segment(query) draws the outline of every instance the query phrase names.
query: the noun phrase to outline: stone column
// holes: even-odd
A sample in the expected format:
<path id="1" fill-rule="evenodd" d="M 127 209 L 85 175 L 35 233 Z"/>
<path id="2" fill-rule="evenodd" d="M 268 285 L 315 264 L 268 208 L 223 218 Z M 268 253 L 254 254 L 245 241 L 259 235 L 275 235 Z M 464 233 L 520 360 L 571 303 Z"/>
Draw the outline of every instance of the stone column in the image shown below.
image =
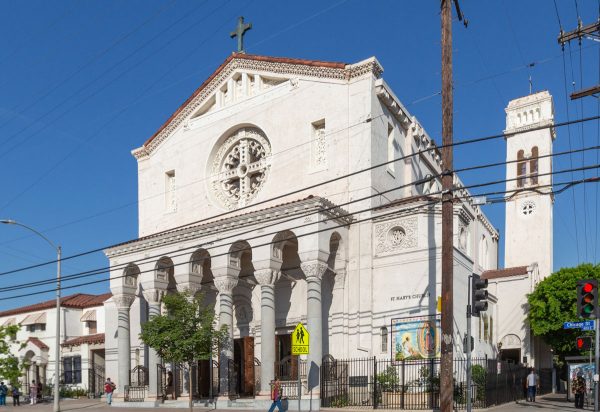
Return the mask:
<path id="1" fill-rule="evenodd" d="M 118 314 L 117 330 L 118 338 L 118 369 L 119 369 L 117 385 L 118 397 L 124 397 L 125 391 L 125 386 L 129 384 L 131 365 L 130 321 L 130 307 L 136 296 L 123 294 L 114 296 L 113 299 L 117 308 Z"/>
<path id="2" fill-rule="evenodd" d="M 149 381 L 148 394 L 151 399 L 157 396 L 158 377 L 157 364 L 162 362 L 155 349 L 148 347 L 148 373 Z M 143 295 L 148 305 L 148 314 L 149 312 L 148 320 L 149 320 L 156 316 L 160 316 L 161 312 L 161 302 L 165 292 L 164 290 L 156 289 L 143 290 Z"/>
<path id="3" fill-rule="evenodd" d="M 275 350 L 275 288 L 274 284 L 277 278 L 278 271 L 271 269 L 255 270 L 254 275 L 261 287 L 261 372 L 260 380 L 261 384 L 259 396 L 270 396 L 270 382 L 274 380 Z"/>
<path id="4" fill-rule="evenodd" d="M 227 326 L 227 336 L 222 345 L 219 357 L 220 385 L 220 395 L 228 396 L 230 391 L 229 384 L 229 365 L 233 360 L 233 299 L 232 292 L 238 281 L 236 276 L 225 275 L 225 276 L 216 276 L 214 282 L 219 292 L 220 303 L 219 322 L 220 327 Z"/>
<path id="5" fill-rule="evenodd" d="M 301 267 L 306 276 L 307 286 L 307 328 L 310 335 L 310 352 L 308 356 L 308 388 L 313 394 L 313 399 L 318 399 L 320 390 L 320 370 L 322 359 L 322 310 L 321 289 L 322 279 L 324 274 L 328 267 L 326 263 L 317 260 L 300 263 Z"/>

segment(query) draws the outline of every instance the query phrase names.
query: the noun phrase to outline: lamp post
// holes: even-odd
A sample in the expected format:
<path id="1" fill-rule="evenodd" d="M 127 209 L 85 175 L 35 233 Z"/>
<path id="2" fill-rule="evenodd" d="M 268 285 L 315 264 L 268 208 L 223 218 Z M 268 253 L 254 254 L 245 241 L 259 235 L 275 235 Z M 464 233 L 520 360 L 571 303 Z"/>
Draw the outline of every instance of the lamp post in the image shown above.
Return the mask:
<path id="1" fill-rule="evenodd" d="M 61 284 L 61 247 L 56 245 L 40 232 L 26 225 L 10 219 L 2 219 L 0 223 L 5 224 L 18 225 L 34 233 L 46 241 L 57 253 L 57 277 L 56 300 L 56 324 L 55 331 L 56 335 L 55 340 L 55 368 L 54 391 L 54 412 L 60 412 L 59 393 L 60 367 L 60 298 L 61 294 L 60 290 Z"/>

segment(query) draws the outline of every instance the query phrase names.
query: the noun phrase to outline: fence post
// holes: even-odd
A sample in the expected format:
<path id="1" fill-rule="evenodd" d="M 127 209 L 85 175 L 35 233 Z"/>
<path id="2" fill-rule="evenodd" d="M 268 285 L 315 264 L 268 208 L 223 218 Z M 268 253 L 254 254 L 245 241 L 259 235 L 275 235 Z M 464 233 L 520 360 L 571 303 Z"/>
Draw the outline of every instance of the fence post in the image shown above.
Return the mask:
<path id="1" fill-rule="evenodd" d="M 405 386 L 406 382 L 405 373 L 405 359 L 403 359 L 402 362 L 402 378 L 401 383 L 402 381 L 401 394 L 401 409 L 404 409 L 405 407 Z"/>
<path id="2" fill-rule="evenodd" d="M 373 409 L 377 409 L 378 398 L 378 394 L 377 373 L 377 360 L 375 356 L 373 358 Z"/>

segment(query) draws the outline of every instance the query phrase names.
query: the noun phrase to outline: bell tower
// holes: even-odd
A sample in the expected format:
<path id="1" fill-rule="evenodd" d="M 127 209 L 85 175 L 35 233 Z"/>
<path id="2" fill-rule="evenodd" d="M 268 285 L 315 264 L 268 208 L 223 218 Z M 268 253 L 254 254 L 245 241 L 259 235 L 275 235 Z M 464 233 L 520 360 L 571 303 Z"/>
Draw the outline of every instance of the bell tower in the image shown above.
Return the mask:
<path id="1" fill-rule="evenodd" d="M 533 263 L 538 263 L 540 280 L 548 276 L 553 272 L 553 211 L 552 176 L 547 174 L 552 171 L 552 158 L 546 155 L 551 155 L 555 131 L 553 127 L 537 130 L 533 130 L 543 126 L 554 126 L 554 114 L 552 97 L 546 90 L 510 101 L 506 109 L 506 162 L 506 175 L 507 181 L 506 186 L 505 267 L 527 266 Z"/>

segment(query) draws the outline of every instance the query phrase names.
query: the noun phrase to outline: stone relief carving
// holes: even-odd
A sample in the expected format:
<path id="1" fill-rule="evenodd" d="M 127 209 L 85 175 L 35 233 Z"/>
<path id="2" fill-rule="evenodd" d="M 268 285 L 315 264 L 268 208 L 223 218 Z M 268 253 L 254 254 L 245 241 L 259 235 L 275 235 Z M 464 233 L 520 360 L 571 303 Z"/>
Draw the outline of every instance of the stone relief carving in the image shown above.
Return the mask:
<path id="1" fill-rule="evenodd" d="M 220 293 L 226 293 L 230 294 L 238 282 L 238 278 L 229 276 L 216 277 L 214 281 L 216 287 Z"/>
<path id="2" fill-rule="evenodd" d="M 315 126 L 314 132 L 313 153 L 313 163 L 315 168 L 318 169 L 325 168 L 327 165 L 327 145 L 325 129 L 325 123 Z"/>
<path id="3" fill-rule="evenodd" d="M 315 277 L 322 281 L 323 276 L 328 269 L 327 264 L 319 261 L 315 261 L 311 262 L 301 262 L 301 268 L 307 278 Z"/>
<path id="4" fill-rule="evenodd" d="M 276 281 L 278 277 L 278 273 L 276 270 L 268 268 L 269 269 L 260 269 L 254 271 L 254 276 L 260 285 L 273 285 Z"/>
<path id="5" fill-rule="evenodd" d="M 211 186 L 213 193 L 223 206 L 229 209 L 244 206 L 254 198 L 266 181 L 270 166 L 268 160 L 271 154 L 271 146 L 263 132 L 256 128 L 248 127 L 236 130 L 220 147 L 212 160 L 211 174 L 212 178 Z"/>
<path id="6" fill-rule="evenodd" d="M 119 295 L 113 295 L 113 302 L 114 300 L 116 306 L 118 310 L 125 309 L 129 309 L 135 299 L 134 295 L 121 294 Z"/>
<path id="7" fill-rule="evenodd" d="M 520 347 L 521 345 L 521 339 L 516 335 L 512 334 L 508 334 L 502 338 L 501 343 L 503 348 L 514 347 Z"/>
<path id="8" fill-rule="evenodd" d="M 377 255 L 390 254 L 402 250 L 417 247 L 418 243 L 418 221 L 417 217 L 409 217 L 411 218 L 396 219 L 391 221 L 379 223 L 375 225 L 374 236 L 375 252 Z"/>

